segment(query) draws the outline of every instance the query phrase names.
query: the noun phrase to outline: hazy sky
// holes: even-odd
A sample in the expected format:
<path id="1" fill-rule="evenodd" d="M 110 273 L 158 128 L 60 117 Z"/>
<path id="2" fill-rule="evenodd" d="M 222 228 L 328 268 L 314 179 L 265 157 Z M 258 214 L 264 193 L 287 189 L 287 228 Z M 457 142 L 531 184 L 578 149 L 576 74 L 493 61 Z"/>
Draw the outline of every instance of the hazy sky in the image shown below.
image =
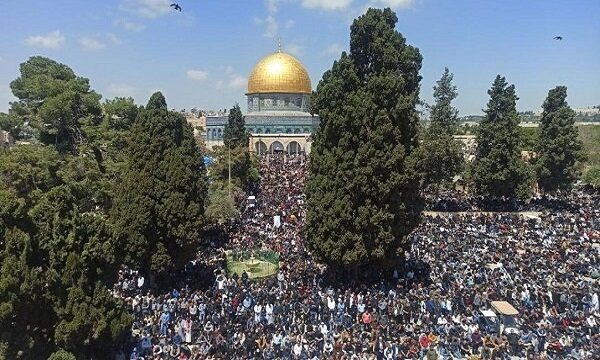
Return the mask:
<path id="1" fill-rule="evenodd" d="M 419 48 L 423 56 L 421 97 L 428 102 L 432 100 L 432 88 L 447 66 L 453 74 L 460 95 L 454 103 L 461 115 L 480 114 L 488 100 L 487 91 L 496 75 L 500 74 L 516 86 L 519 110 L 539 109 L 549 89 L 559 85 L 568 86 L 568 102 L 574 107 L 591 107 L 600 103 L 600 0 L 567 1 L 551 0 L 211 0 L 177 0 L 184 11 L 179 12 L 169 8 L 170 0 L 0 0 L 0 111 L 6 111 L 13 99 L 8 83 L 19 76 L 19 64 L 36 55 L 44 55 L 69 66 L 79 75 L 89 78 L 92 88 L 107 98 L 118 96 L 133 96 L 139 104 L 145 104 L 153 91 L 163 90 L 170 108 L 197 108 L 208 109 L 229 108 L 238 101 L 244 110 L 247 78 L 254 65 L 263 57 L 277 50 L 277 38 L 282 37 L 283 50 L 296 56 L 307 68 L 315 88 L 324 73 L 348 46 L 350 22 L 370 6 L 391 6 L 399 17 L 397 28 L 407 39 L 408 43 Z M 562 41 L 553 40 L 558 35 L 563 37 Z"/>

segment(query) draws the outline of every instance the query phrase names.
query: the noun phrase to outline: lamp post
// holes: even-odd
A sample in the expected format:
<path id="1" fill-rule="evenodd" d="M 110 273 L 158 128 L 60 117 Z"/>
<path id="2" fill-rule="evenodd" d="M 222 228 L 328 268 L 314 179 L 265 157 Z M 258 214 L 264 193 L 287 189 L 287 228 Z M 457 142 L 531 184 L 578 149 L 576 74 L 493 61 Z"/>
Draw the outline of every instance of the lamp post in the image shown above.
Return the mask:
<path id="1" fill-rule="evenodd" d="M 228 191 L 229 197 L 231 200 L 231 142 L 239 140 L 236 138 L 230 138 L 228 142 Z"/>

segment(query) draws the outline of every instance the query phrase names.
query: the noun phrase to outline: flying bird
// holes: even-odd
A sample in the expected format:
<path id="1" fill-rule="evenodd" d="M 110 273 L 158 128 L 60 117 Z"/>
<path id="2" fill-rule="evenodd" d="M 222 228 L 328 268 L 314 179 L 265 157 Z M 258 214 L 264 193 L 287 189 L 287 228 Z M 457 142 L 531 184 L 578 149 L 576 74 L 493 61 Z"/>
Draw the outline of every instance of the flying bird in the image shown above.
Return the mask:
<path id="1" fill-rule="evenodd" d="M 559 41 L 563 39 L 562 36 L 556 36 L 555 35 L 554 40 L 559 40 Z"/>
<path id="2" fill-rule="evenodd" d="M 182 10 L 181 6 L 180 5 L 176 3 L 173 3 L 169 6 L 171 7 L 175 10 L 177 10 L 181 12 Z"/>

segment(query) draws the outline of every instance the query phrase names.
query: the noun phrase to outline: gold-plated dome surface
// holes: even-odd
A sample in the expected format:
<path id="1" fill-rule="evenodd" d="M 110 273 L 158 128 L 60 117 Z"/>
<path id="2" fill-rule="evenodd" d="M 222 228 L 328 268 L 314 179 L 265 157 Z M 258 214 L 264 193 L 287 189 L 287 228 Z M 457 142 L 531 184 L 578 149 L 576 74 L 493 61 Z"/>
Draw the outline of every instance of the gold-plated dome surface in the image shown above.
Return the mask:
<path id="1" fill-rule="evenodd" d="M 277 52 L 262 59 L 254 68 L 250 75 L 248 82 L 248 94 L 263 93 L 280 93 L 311 94 L 311 82 L 308 74 L 300 62 L 290 55 L 282 52 Z"/>

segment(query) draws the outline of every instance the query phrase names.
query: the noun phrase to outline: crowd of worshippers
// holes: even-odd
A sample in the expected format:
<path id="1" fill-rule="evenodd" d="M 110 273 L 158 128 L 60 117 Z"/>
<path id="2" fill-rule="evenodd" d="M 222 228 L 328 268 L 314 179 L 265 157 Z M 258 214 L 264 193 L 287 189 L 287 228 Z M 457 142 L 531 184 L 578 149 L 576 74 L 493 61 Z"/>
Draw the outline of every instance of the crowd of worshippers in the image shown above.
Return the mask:
<path id="1" fill-rule="evenodd" d="M 239 223 L 231 227 L 228 239 L 217 239 L 199 255 L 193 266 L 210 263 L 191 275 L 183 273 L 170 293 L 156 293 L 140 273 L 123 268 L 116 293 L 123 298 L 133 315 L 132 342 L 120 350 L 117 359 L 458 359 L 560 358 L 600 359 L 600 316 L 598 295 L 600 223 L 598 194 L 578 192 L 564 197 L 563 209 L 525 215 L 505 213 L 448 213 L 424 217 L 420 226 L 409 236 L 410 246 L 405 264 L 385 276 L 360 279 L 351 276 L 343 282 L 332 278 L 332 271 L 314 261 L 304 246 L 300 231 L 305 217 L 304 190 L 308 160 L 302 156 L 271 155 L 260 158 L 261 187 L 254 204 L 245 210 Z M 251 279 L 246 272 L 240 276 L 224 271 L 223 251 L 262 248 L 276 249 L 281 255 L 281 265 L 276 275 L 261 279 Z M 507 334 L 486 326 L 483 312 L 493 300 L 506 300 L 519 311 L 517 333 Z M 192 277 L 205 279 L 203 286 L 189 286 Z"/>
<path id="2" fill-rule="evenodd" d="M 586 197 L 585 192 L 594 192 L 594 189 L 586 186 L 582 186 L 580 191 L 576 193 L 567 195 L 556 195 L 548 194 L 544 195 L 536 194 L 531 198 L 526 200 L 503 198 L 490 199 L 482 196 L 478 196 L 466 191 L 456 190 L 448 190 L 436 192 L 430 191 L 425 193 L 426 204 L 425 210 L 430 211 L 453 212 L 479 212 L 483 211 L 504 212 L 519 212 L 551 210 L 558 211 L 576 211 L 579 207 L 576 197 L 579 196 Z"/>

